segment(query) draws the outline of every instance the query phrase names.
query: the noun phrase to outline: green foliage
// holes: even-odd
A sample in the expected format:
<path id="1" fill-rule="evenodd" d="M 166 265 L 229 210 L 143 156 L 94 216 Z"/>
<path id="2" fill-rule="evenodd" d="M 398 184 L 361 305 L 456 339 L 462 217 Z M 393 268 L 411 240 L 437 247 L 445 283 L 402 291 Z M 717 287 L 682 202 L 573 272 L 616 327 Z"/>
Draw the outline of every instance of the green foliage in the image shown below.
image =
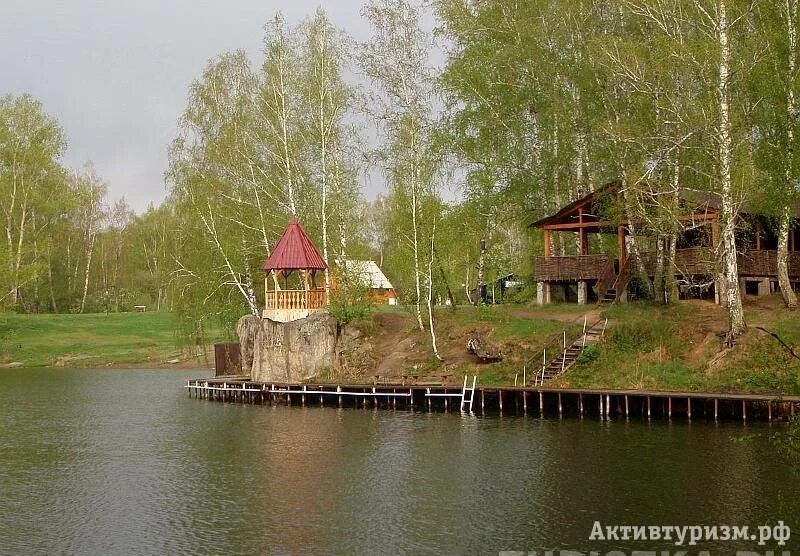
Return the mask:
<path id="1" fill-rule="evenodd" d="M 588 365 L 596 360 L 599 354 L 599 348 L 595 345 L 591 345 L 584 348 L 580 354 L 578 358 L 576 363 L 579 365 Z"/>
<path id="2" fill-rule="evenodd" d="M 351 269 L 337 267 L 332 274 L 332 280 L 336 287 L 331 290 L 329 310 L 339 324 L 343 326 L 355 320 L 362 320 L 374 309 L 375 301 L 372 297 L 371 285 L 363 280 L 362 275 Z"/>
<path id="3" fill-rule="evenodd" d="M 531 277 L 525 279 L 525 285 L 520 289 L 511 293 L 507 293 L 504 299 L 504 303 L 519 304 L 527 304 L 532 302 L 536 299 L 537 293 L 537 287 Z"/>

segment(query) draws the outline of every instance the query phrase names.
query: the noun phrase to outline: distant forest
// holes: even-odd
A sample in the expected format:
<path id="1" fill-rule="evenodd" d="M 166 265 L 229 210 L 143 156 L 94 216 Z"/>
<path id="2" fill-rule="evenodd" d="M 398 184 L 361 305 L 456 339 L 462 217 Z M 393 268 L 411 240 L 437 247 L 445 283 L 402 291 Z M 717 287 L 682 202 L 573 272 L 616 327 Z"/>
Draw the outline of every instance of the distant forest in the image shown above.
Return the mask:
<path id="1" fill-rule="evenodd" d="M 130 310 L 135 304 L 178 312 L 187 335 L 200 336 L 209 323 L 229 325 L 244 313 L 258 313 L 263 303 L 262 262 L 292 214 L 297 215 L 330 264 L 341 258 L 377 260 L 422 328 L 434 325 L 431 306 L 449 297 L 462 302 L 476 302 L 474 291 L 504 275 L 531 276 L 534 255 L 543 251 L 542 238 L 528 230 L 528 224 L 612 180 L 623 182 L 620 212 L 631 216 L 631 246 L 668 258 L 675 237 L 684 231 L 678 188 L 705 192 L 719 199 L 721 223 L 718 257 L 732 335 L 745 329 L 736 269 L 738 211 L 745 204 L 771 217 L 777 237 L 786 237 L 798 198 L 798 12 L 796 0 L 553 0 L 540 2 L 436 0 L 427 9 L 406 0 L 372 0 L 361 9 L 373 32 L 369 41 L 358 43 L 319 10 L 293 25 L 278 14 L 265 25 L 262 60 L 251 60 L 241 51 L 219 53 L 195 80 L 169 152 L 168 199 L 137 216 L 123 200 L 109 203 L 106 183 L 90 163 L 73 170 L 62 165 L 68 135 L 43 105 L 29 95 L 0 97 L 0 217 L 5 238 L 0 244 L 0 304 L 17 312 L 90 312 Z M 382 173 L 387 189 L 376 200 L 366 201 L 359 185 L 375 173 Z M 575 242 L 560 238 L 550 247 L 553 254 L 575 254 Z M 445 52 L 443 67 L 433 67 L 428 57 L 435 43 Z M 787 307 L 797 303 L 786 278 L 781 283 Z M 670 302 L 674 297 L 656 294 L 665 284 L 649 284 L 654 299 Z M 422 22 L 435 17 L 433 36 Z"/>

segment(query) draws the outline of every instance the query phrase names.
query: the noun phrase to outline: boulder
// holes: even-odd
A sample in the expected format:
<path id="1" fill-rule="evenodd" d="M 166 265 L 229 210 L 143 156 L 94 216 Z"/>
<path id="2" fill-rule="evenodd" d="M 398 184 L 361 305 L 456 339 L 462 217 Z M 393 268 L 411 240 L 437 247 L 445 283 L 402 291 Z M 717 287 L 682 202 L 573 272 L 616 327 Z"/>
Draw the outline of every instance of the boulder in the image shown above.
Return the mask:
<path id="1" fill-rule="evenodd" d="M 329 369 L 335 367 L 338 330 L 336 319 L 327 312 L 317 312 L 307 317 L 289 322 L 280 322 L 251 315 L 244 316 L 237 322 L 237 333 L 240 339 L 242 368 L 243 373 L 248 374 L 256 381 L 269 382 L 299 382 L 316 376 L 324 369 Z"/>

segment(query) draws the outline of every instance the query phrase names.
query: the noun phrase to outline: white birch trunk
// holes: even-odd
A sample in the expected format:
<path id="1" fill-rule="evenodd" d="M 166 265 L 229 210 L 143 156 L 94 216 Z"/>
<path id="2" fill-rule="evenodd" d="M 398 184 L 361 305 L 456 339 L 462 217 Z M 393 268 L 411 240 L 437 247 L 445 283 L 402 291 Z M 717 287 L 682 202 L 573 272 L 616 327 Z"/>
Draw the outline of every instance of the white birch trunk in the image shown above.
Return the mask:
<path id="1" fill-rule="evenodd" d="M 424 327 L 421 314 L 421 291 L 420 278 L 419 253 L 418 211 L 418 205 L 416 179 L 412 186 L 412 216 L 413 238 L 413 251 L 414 271 L 416 295 L 415 304 L 416 316 L 419 330 L 424 330 Z M 412 171 L 416 173 L 416 168 Z"/>
<path id="2" fill-rule="evenodd" d="M 95 237 L 96 237 L 94 233 L 90 233 L 89 239 L 84 277 L 84 283 L 82 296 L 79 313 L 83 313 L 85 309 L 85 305 L 87 297 L 89 284 L 91 262 L 94 248 Z"/>
<path id="3" fill-rule="evenodd" d="M 777 272 L 779 285 L 784 303 L 788 309 L 796 309 L 798 305 L 797 297 L 792 287 L 788 272 L 789 244 L 789 235 L 793 218 L 793 213 L 790 207 L 784 207 L 780 218 L 778 236 L 777 263 Z"/>
<path id="4" fill-rule="evenodd" d="M 788 58 L 788 82 L 786 114 L 788 153 L 785 171 L 787 189 L 791 190 L 794 164 L 794 128 L 795 120 L 794 116 L 796 109 L 795 103 L 796 55 L 797 41 L 796 18 L 796 5 L 795 0 L 785 0 L 786 22 L 789 45 Z M 793 218 L 793 209 L 791 201 L 783 207 L 779 223 L 777 261 L 777 273 L 779 285 L 785 306 L 789 309 L 796 309 L 799 304 L 788 275 L 789 241 Z M 790 194 L 789 199 L 793 198 Z"/>
<path id="5" fill-rule="evenodd" d="M 427 303 L 428 315 L 429 331 L 431 339 L 433 352 L 438 361 L 442 361 L 437 345 L 437 340 L 435 331 L 433 309 L 434 300 L 433 295 L 432 268 L 434 257 L 435 221 L 434 223 L 431 235 L 430 250 L 430 254 L 427 267 Z"/>
<path id="6" fill-rule="evenodd" d="M 721 196 L 721 215 L 722 225 L 721 234 L 723 269 L 723 285 L 729 320 L 729 334 L 731 338 L 742 334 L 746 328 L 738 279 L 738 271 L 735 230 L 737 212 L 734 201 L 731 169 L 732 159 L 732 147 L 730 113 L 730 63 L 731 57 L 727 11 L 727 0 L 718 0 L 718 34 L 720 51 L 719 66 L 718 100 L 719 104 L 719 157 Z"/>

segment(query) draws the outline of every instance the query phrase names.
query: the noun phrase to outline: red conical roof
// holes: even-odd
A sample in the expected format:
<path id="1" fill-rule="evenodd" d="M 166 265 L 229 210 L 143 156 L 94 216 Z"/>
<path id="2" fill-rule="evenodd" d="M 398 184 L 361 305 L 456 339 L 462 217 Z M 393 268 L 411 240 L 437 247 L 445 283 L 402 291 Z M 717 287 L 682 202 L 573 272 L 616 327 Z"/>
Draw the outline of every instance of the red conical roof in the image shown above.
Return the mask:
<path id="1" fill-rule="evenodd" d="M 299 270 L 303 269 L 324 270 L 327 266 L 322 257 L 294 216 L 290 220 L 282 235 L 277 242 L 272 252 L 261 268 L 266 271 L 275 270 Z"/>

